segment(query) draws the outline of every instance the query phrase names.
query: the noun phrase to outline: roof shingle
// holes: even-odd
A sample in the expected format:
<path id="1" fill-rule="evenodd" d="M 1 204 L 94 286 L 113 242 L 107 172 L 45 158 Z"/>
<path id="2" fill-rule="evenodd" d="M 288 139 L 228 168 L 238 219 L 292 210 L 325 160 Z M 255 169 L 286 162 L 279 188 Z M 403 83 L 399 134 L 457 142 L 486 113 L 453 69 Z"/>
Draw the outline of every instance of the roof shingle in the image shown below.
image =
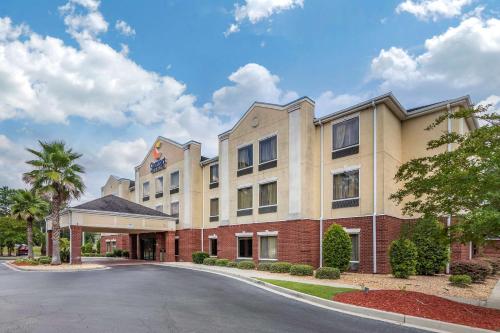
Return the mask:
<path id="1" fill-rule="evenodd" d="M 170 215 L 161 212 L 116 196 L 114 195 L 109 195 L 81 204 L 72 208 L 78 209 L 100 211 L 120 213 L 154 216 L 165 217 L 170 217 Z"/>

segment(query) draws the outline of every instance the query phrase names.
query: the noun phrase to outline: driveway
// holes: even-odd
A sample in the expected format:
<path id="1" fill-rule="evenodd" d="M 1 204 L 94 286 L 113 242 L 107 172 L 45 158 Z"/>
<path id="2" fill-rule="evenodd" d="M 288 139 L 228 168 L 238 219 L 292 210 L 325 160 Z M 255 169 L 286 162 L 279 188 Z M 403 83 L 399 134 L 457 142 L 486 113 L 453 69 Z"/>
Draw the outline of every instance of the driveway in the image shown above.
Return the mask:
<path id="1" fill-rule="evenodd" d="M 274 294 L 233 279 L 203 272 L 196 272 L 184 269 L 149 265 L 127 266 L 115 266 L 108 270 L 57 273 L 51 272 L 15 272 L 0 264 L 0 332 L 198 332 L 389 332 L 424 332 L 415 329 L 339 313 L 309 305 Z"/>

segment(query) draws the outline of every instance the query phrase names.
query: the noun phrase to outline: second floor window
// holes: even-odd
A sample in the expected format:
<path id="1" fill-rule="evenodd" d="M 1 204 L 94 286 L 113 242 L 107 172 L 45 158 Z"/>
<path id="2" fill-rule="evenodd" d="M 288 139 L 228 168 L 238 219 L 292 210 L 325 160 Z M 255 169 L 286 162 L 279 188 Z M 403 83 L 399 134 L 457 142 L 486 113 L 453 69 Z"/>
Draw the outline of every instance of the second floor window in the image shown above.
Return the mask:
<path id="1" fill-rule="evenodd" d="M 170 215 L 174 217 L 178 217 L 179 215 L 179 202 L 172 202 L 170 206 Z"/>
<path id="2" fill-rule="evenodd" d="M 253 145 L 249 145 L 238 149 L 238 169 L 244 169 L 253 166 Z"/>
<path id="3" fill-rule="evenodd" d="M 339 150 L 358 145 L 359 143 L 359 117 L 356 117 L 334 124 L 332 128 L 333 138 L 333 151 Z"/>
<path id="4" fill-rule="evenodd" d="M 259 189 L 259 214 L 270 213 L 277 211 L 277 182 L 269 182 L 271 183 L 260 184 Z"/>
<path id="5" fill-rule="evenodd" d="M 354 170 L 338 173 L 333 175 L 333 197 L 332 208 L 341 208 L 359 206 L 359 170 Z"/>
<path id="6" fill-rule="evenodd" d="M 277 135 L 270 137 L 260 141 L 259 144 L 259 162 L 260 164 L 276 160 L 277 158 Z"/>
<path id="7" fill-rule="evenodd" d="M 163 177 L 157 177 L 155 181 L 155 193 L 158 194 L 163 193 Z"/>
<path id="8" fill-rule="evenodd" d="M 179 171 L 177 171 L 170 174 L 170 189 L 175 189 L 179 188 Z"/>
<path id="9" fill-rule="evenodd" d="M 149 182 L 144 182 L 143 185 L 143 200 L 149 200 L 149 196 L 150 186 Z"/>
<path id="10" fill-rule="evenodd" d="M 216 221 L 218 220 L 219 212 L 219 199 L 217 198 L 214 198 L 210 199 L 210 222 Z"/>
<path id="11" fill-rule="evenodd" d="M 211 184 L 216 183 L 219 181 L 219 175 L 218 164 L 215 164 L 210 166 L 210 182 Z"/>
<path id="12" fill-rule="evenodd" d="M 238 211 L 237 215 L 240 216 L 246 215 L 250 215 L 252 214 L 253 194 L 252 187 L 245 187 L 247 188 L 242 188 L 238 189 L 237 198 L 237 207 Z"/>

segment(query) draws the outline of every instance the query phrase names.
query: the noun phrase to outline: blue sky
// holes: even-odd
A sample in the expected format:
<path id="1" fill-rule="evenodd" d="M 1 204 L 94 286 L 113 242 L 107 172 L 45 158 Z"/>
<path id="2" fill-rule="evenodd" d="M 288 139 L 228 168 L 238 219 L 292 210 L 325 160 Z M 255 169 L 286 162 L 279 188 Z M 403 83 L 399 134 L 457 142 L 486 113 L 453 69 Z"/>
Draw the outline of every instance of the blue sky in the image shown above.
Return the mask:
<path id="1" fill-rule="evenodd" d="M 500 105 L 500 5 L 498 1 L 462 0 L 328 1 L 292 0 L 163 1 L 99 0 L 24 1 L 4 0 L 0 4 L 0 185 L 22 187 L 21 174 L 25 169 L 26 147 L 36 147 L 38 140 L 63 140 L 83 154 L 88 189 L 85 199 L 96 197 L 109 174 L 132 177 L 134 165 L 139 163 L 156 136 L 161 135 L 183 142 L 192 139 L 203 142 L 203 152 L 209 156 L 217 155 L 217 134 L 231 127 L 254 100 L 283 104 L 305 94 L 317 102 L 316 115 L 329 113 L 390 90 L 407 107 L 470 94 L 474 102 Z"/>

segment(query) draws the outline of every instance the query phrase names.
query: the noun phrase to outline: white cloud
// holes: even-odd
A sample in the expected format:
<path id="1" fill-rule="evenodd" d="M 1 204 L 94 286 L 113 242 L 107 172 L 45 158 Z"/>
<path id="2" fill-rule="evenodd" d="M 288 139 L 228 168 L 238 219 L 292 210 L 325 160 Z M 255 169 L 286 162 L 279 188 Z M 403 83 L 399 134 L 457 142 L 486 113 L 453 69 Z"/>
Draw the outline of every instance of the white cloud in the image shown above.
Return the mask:
<path id="1" fill-rule="evenodd" d="M 290 91 L 284 91 L 277 86 L 281 79 L 278 76 L 273 74 L 266 68 L 258 64 L 250 63 L 241 67 L 230 75 L 228 79 L 234 84 L 230 86 L 224 86 L 213 93 L 212 99 L 212 103 L 206 105 L 205 108 L 212 111 L 217 115 L 229 116 L 233 119 L 240 117 L 251 105 L 253 102 L 258 101 L 281 104 L 286 103 L 298 97 L 297 93 Z"/>
<path id="2" fill-rule="evenodd" d="M 388 50 L 381 50 L 380 54 L 371 61 L 371 77 L 380 80 L 380 88 L 385 91 L 394 90 L 397 95 L 410 102 L 430 102 L 436 99 L 469 94 L 480 98 L 500 92 L 500 66 L 498 60 L 500 56 L 500 19 L 486 19 L 471 17 L 464 20 L 456 27 L 450 27 L 445 33 L 433 37 L 425 41 L 425 51 L 418 55 L 413 55 L 401 48 L 393 47 Z"/>
<path id="3" fill-rule="evenodd" d="M 268 18 L 277 13 L 298 7 L 302 8 L 304 1 L 302 0 L 246 0 L 244 5 L 235 4 L 235 23 L 232 23 L 225 33 L 226 36 L 232 33 L 238 32 L 240 24 L 246 20 L 248 20 L 251 24 L 255 24 L 260 21 Z"/>
<path id="4" fill-rule="evenodd" d="M 16 26 L 12 26 L 12 22 L 10 18 L 9 17 L 1 18 L 0 16 L 0 41 L 13 40 L 14 40 L 20 37 L 20 36 L 29 32 L 29 30 L 27 26 L 23 24 Z"/>
<path id="5" fill-rule="evenodd" d="M 67 27 L 67 32 L 78 40 L 95 39 L 100 34 L 107 31 L 108 25 L 103 16 L 98 10 L 100 4 L 100 0 L 70 0 L 64 5 L 59 7 L 59 11 L 64 17 L 64 22 Z"/>
<path id="6" fill-rule="evenodd" d="M 319 97 L 315 99 L 315 116 L 318 117 L 338 111 L 342 110 L 344 108 L 352 106 L 364 100 L 367 96 L 361 96 L 348 94 L 344 94 L 336 95 L 331 91 L 324 91 Z"/>
<path id="7" fill-rule="evenodd" d="M 134 29 L 126 22 L 122 20 L 117 20 L 115 24 L 115 29 L 119 31 L 122 34 L 126 36 L 132 36 L 136 34 L 135 29 Z"/>
<path id="8" fill-rule="evenodd" d="M 22 174 L 28 171 L 28 167 L 25 161 L 28 160 L 29 156 L 28 152 L 22 146 L 11 141 L 7 136 L 0 134 L 0 168 L 3 172 L 0 172 L 0 186 L 8 186 L 12 188 L 21 188 L 26 187 L 22 180 Z"/>
<path id="9" fill-rule="evenodd" d="M 97 153 L 97 158 L 95 161 L 99 167 L 106 166 L 107 172 L 109 174 L 128 175 L 133 174 L 134 167 L 140 163 L 144 157 L 149 146 L 143 138 L 139 138 L 131 141 L 120 141 L 114 140 L 102 147 Z"/>
<path id="10" fill-rule="evenodd" d="M 398 5 L 396 9 L 397 13 L 407 12 L 415 16 L 421 20 L 431 20 L 436 21 L 441 18 L 450 18 L 460 16 L 462 13 L 462 9 L 473 2 L 473 0 L 406 0 Z"/>

